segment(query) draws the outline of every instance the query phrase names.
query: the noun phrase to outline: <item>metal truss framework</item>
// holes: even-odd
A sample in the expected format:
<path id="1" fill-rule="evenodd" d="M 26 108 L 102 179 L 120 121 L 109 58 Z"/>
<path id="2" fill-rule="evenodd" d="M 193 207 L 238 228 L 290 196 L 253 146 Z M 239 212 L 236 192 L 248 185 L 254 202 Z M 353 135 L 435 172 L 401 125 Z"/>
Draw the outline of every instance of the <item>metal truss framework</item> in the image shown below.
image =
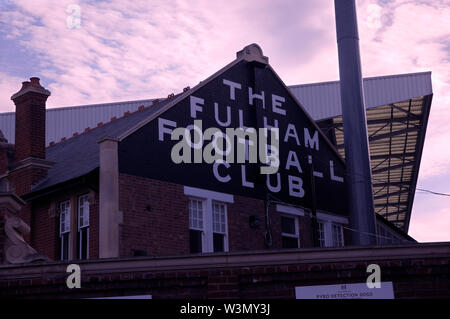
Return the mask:
<path id="1" fill-rule="evenodd" d="M 425 96 L 387 105 L 370 108 L 366 110 L 367 123 L 372 173 L 372 178 L 375 208 L 375 212 L 379 214 L 404 231 L 408 231 L 414 197 L 424 142 L 425 135 L 431 103 L 432 95 Z M 332 118 L 318 122 L 319 126 L 335 144 L 341 155 L 345 158 L 342 116 Z"/>

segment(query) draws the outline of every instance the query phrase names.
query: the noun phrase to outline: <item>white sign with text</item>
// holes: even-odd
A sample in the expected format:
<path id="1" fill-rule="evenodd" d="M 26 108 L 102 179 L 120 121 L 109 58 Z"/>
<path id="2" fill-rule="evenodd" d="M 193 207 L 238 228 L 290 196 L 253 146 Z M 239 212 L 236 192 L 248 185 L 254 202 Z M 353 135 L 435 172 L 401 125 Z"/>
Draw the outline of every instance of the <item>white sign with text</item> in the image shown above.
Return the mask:
<path id="1" fill-rule="evenodd" d="M 337 285 L 328 285 L 306 286 L 295 287 L 296 299 L 394 299 L 394 295 L 392 282 L 381 282 L 381 288 L 369 288 L 366 283 L 345 284 Z"/>

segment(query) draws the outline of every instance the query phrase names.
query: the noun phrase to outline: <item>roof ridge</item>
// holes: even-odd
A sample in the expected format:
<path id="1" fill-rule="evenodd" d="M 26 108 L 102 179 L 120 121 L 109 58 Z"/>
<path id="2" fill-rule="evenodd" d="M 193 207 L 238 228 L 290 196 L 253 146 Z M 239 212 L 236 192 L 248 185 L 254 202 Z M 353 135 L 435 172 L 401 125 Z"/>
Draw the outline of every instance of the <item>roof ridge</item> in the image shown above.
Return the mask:
<path id="1" fill-rule="evenodd" d="M 75 137 L 81 136 L 86 133 L 90 132 L 98 128 L 124 118 L 136 113 L 144 110 L 154 106 L 166 100 L 166 99 L 161 99 L 157 98 L 159 99 L 154 99 L 152 100 L 152 104 L 146 106 L 143 104 L 138 107 L 139 108 L 134 111 L 125 111 L 122 116 L 118 117 L 115 116 L 111 117 L 109 121 L 104 123 L 105 122 L 98 122 L 96 126 L 92 128 L 90 127 L 86 127 L 83 132 L 79 133 L 80 132 L 74 132 L 72 136 L 68 137 L 63 137 L 58 141 L 50 141 L 48 146 L 46 148 L 61 144 L 62 143 L 67 141 Z M 169 99 L 173 98 L 176 94 L 172 93 L 168 95 L 167 99 Z"/>

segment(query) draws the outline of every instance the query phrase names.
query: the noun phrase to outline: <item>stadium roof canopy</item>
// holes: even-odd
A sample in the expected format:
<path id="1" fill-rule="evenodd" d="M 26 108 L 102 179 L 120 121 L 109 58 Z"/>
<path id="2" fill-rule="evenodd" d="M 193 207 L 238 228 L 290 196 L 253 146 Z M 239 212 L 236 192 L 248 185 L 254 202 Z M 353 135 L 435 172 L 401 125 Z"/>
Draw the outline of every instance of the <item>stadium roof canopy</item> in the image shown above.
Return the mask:
<path id="1" fill-rule="evenodd" d="M 404 231 L 408 231 L 424 141 L 432 97 L 431 72 L 417 73 L 367 78 L 363 80 L 372 170 L 375 211 Z M 46 143 L 71 137 L 76 132 L 82 133 L 88 127 L 96 127 L 99 122 L 108 122 L 113 117 L 121 117 L 124 112 L 137 110 L 139 106 L 152 104 L 155 99 L 89 105 L 47 109 L 46 126 Z M 339 81 L 289 86 L 291 91 L 336 146 L 343 157 L 345 157 Z M 15 113 L 11 112 L 0 114 L 0 129 L 9 143 L 14 143 Z"/>
<path id="2" fill-rule="evenodd" d="M 414 197 L 432 97 L 431 72 L 419 73 L 367 78 L 363 81 L 370 152 L 375 206 L 375 212 L 381 215 L 404 231 L 408 231 Z M 345 159 L 342 112 L 339 81 L 291 86 L 292 91 L 330 139 L 337 147 L 341 154 Z"/>

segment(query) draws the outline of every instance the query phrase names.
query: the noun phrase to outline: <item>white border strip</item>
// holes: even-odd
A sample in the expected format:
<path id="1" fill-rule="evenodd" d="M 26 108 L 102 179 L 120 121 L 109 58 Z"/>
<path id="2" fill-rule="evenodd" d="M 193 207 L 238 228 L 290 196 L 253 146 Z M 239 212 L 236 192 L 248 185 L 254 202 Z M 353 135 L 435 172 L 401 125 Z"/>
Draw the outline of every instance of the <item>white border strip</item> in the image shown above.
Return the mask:
<path id="1" fill-rule="evenodd" d="M 334 222 L 343 224 L 347 224 L 349 223 L 348 218 L 345 217 L 328 214 L 321 212 L 317 212 L 317 218 L 321 220 Z"/>
<path id="2" fill-rule="evenodd" d="M 278 212 L 285 213 L 298 216 L 305 216 L 304 210 L 302 209 L 290 206 L 283 205 L 277 204 L 276 207 L 276 209 Z"/>
<path id="3" fill-rule="evenodd" d="M 223 193 L 197 188 L 186 186 L 184 186 L 184 194 L 189 196 L 193 196 L 201 198 L 210 198 L 208 199 L 229 203 L 234 203 L 234 196 L 229 194 Z"/>

